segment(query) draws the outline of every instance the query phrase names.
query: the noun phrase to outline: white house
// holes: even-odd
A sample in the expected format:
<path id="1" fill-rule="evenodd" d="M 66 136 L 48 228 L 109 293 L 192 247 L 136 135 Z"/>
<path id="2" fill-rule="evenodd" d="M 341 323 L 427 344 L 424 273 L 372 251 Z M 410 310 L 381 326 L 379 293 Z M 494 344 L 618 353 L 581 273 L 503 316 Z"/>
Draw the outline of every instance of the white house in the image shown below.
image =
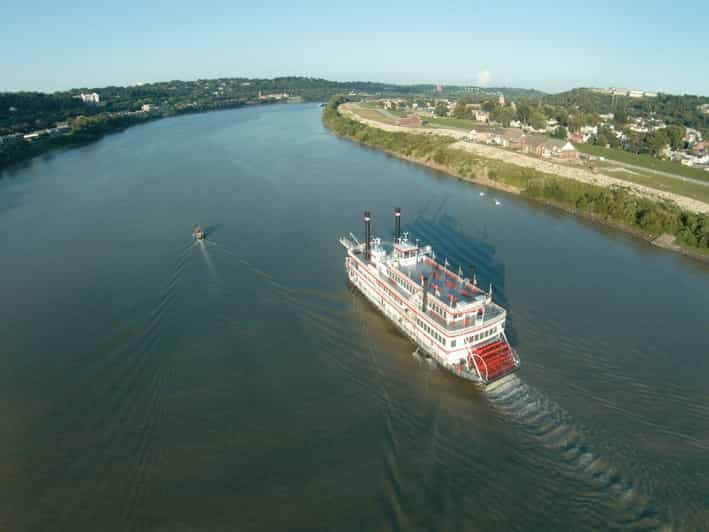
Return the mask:
<path id="1" fill-rule="evenodd" d="M 100 97 L 97 93 L 93 92 L 95 93 L 81 93 L 79 96 L 83 103 L 99 103 L 100 99 Z"/>

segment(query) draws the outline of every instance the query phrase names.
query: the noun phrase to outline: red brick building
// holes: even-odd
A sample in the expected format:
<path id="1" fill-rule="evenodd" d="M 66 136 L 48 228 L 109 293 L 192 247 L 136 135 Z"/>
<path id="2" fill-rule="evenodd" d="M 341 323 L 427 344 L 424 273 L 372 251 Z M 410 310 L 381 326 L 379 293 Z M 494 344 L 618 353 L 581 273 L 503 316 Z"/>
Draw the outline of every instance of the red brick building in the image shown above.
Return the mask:
<path id="1" fill-rule="evenodd" d="M 398 121 L 398 126 L 409 127 L 413 127 L 417 128 L 422 127 L 423 123 L 421 117 L 415 114 L 413 114 L 408 116 L 400 118 Z"/>

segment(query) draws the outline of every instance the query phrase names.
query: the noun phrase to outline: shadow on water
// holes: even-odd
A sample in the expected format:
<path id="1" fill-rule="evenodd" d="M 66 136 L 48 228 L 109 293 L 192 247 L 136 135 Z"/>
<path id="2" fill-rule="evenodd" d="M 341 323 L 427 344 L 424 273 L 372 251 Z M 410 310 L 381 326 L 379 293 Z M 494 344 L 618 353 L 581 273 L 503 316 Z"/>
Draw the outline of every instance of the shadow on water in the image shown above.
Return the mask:
<path id="1" fill-rule="evenodd" d="M 506 328 L 507 335 L 511 342 L 515 343 L 517 338 L 510 306 L 505 290 L 505 265 L 496 256 L 496 247 L 485 239 L 484 231 L 479 237 L 472 236 L 464 231 L 458 222 L 452 217 L 441 211 L 446 202 L 442 203 L 435 216 L 431 218 L 422 216 L 417 217 L 412 223 L 405 226 L 405 230 L 410 232 L 409 238 L 418 238 L 423 245 L 428 244 L 432 246 L 439 262 L 448 259 L 451 269 L 456 270 L 460 267 L 466 277 L 470 275 L 470 267 L 474 268 L 478 286 L 484 290 L 488 289 L 492 284 L 494 301 L 503 307 L 508 311 L 508 318 Z"/>

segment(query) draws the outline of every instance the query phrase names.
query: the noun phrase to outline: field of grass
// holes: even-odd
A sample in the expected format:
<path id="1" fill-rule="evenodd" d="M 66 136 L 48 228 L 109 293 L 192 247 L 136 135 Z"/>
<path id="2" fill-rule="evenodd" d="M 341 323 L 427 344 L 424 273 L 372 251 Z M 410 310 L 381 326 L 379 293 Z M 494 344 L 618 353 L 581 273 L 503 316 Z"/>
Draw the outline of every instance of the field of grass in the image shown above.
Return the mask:
<path id="1" fill-rule="evenodd" d="M 602 173 L 606 175 L 627 181 L 651 187 L 660 190 L 674 193 L 709 203 L 709 187 L 694 183 L 655 174 L 621 168 L 611 163 L 603 166 L 600 164 L 594 166 Z"/>
<path id="2" fill-rule="evenodd" d="M 476 124 L 473 120 L 453 118 L 441 117 L 427 118 L 426 121 L 427 123 L 433 126 L 439 126 L 453 128 L 457 128 L 462 129 L 469 130 L 474 128 Z"/>
<path id="3" fill-rule="evenodd" d="M 656 158 L 648 154 L 635 154 L 623 150 L 587 144 L 577 144 L 576 147 L 580 152 L 592 155 L 605 157 L 607 159 L 674 174 L 680 176 L 709 182 L 709 172 L 702 170 L 689 167 L 673 162 Z"/>
<path id="4" fill-rule="evenodd" d="M 360 106 L 353 106 L 352 111 L 364 118 L 367 119 L 393 125 L 397 124 L 397 120 L 395 116 L 386 113 L 382 110 L 377 108 L 373 108 Z"/>

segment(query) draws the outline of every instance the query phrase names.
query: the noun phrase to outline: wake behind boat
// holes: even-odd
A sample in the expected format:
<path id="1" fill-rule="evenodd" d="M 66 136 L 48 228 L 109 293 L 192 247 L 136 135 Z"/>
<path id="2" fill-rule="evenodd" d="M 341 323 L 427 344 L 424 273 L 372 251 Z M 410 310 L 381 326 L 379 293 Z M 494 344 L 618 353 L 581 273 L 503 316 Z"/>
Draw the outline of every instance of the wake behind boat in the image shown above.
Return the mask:
<path id="1" fill-rule="evenodd" d="M 509 344 L 504 331 L 507 311 L 492 301 L 492 284 L 487 292 L 479 288 L 473 268 L 466 279 L 461 270 L 457 273 L 450 270 L 447 261 L 443 264 L 437 262 L 432 247 L 409 243 L 408 233 L 401 234 L 400 226 L 401 209 L 395 209 L 394 243 L 385 243 L 371 234 L 371 214 L 364 212 L 364 242 L 360 242 L 353 234 L 339 239 L 347 251 L 345 264 L 349 280 L 387 317 L 427 355 L 452 372 L 464 378 L 485 384 L 497 381 L 518 369 L 520 364 L 518 356 Z"/>

